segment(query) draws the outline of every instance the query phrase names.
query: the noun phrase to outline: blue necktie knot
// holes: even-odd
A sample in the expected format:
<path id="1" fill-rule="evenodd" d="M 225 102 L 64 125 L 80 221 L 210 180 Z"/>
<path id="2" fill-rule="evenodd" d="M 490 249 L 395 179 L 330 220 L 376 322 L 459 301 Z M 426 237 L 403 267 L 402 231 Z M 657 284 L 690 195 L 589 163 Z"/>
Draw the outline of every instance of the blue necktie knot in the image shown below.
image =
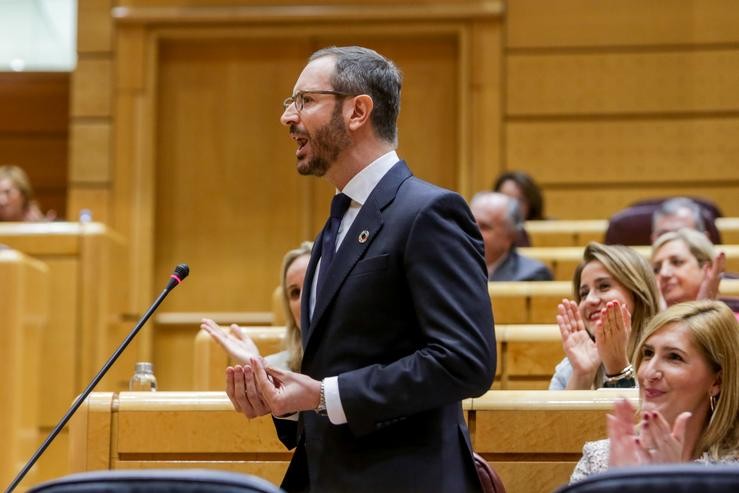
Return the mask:
<path id="1" fill-rule="evenodd" d="M 351 202 L 351 198 L 342 193 L 338 193 L 333 197 L 331 205 L 330 216 L 325 227 L 322 240 L 321 253 L 321 262 L 318 275 L 317 290 L 319 292 L 334 257 L 336 249 L 336 242 L 341 221 Z"/>
<path id="2" fill-rule="evenodd" d="M 341 220 L 349 207 L 351 202 L 351 198 L 346 195 L 342 193 L 334 194 L 331 204 L 330 213 L 330 217 Z"/>

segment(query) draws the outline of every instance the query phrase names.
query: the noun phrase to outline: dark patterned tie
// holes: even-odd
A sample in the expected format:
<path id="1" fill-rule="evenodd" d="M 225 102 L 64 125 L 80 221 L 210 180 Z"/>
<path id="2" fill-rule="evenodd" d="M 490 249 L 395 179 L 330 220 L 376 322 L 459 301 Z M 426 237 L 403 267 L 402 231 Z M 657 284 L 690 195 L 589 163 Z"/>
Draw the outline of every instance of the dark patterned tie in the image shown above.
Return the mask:
<path id="1" fill-rule="evenodd" d="M 317 293 L 320 293 L 336 251 L 336 241 L 341 221 L 351 202 L 351 198 L 342 193 L 334 195 L 331 205 L 330 217 L 327 222 L 322 240 L 321 251 L 321 261 L 317 286 Z"/>

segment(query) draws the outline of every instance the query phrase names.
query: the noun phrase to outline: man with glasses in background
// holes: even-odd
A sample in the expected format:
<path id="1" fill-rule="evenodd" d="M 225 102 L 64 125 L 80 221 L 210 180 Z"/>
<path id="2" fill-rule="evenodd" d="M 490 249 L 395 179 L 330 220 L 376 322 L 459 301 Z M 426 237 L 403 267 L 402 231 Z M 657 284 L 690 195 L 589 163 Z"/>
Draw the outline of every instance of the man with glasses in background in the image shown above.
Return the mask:
<path id="1" fill-rule="evenodd" d="M 289 491 L 352 492 L 481 491 L 460 400 L 480 395 L 491 387 L 496 361 L 493 325 L 481 236 L 463 197 L 415 178 L 396 152 L 401 75 L 392 62 L 374 51 L 359 47 L 332 47 L 314 53 L 295 84 L 293 96 L 286 99 L 281 120 L 295 142 L 298 173 L 324 177 L 337 188 L 328 221 L 316 240 L 305 279 L 301 316 L 304 356 L 300 374 L 267 367 L 259 358 L 227 370 L 227 393 L 235 408 L 250 418 L 273 413 L 281 440 L 290 448 L 297 447 L 281 487 Z M 297 414 L 299 420 L 282 419 Z"/>

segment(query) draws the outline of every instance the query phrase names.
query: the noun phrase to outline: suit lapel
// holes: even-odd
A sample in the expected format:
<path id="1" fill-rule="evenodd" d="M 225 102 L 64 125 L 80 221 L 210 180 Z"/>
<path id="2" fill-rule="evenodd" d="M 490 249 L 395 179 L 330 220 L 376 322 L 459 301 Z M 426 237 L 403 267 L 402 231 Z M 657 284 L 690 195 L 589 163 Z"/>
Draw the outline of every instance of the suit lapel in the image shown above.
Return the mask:
<path id="1" fill-rule="evenodd" d="M 404 162 L 400 161 L 393 166 L 381 180 L 372 192 L 363 206 L 343 240 L 330 267 L 321 291 L 317 293 L 316 304 L 308 333 L 304 333 L 304 347 L 307 353 L 309 342 L 314 339 L 316 328 L 331 302 L 336 295 L 344 281 L 354 266 L 362 257 L 379 233 L 383 225 L 382 211 L 394 198 L 401 183 L 412 175 Z M 312 282 L 312 278 L 315 273 L 315 264 L 312 271 L 310 267 L 317 259 L 312 258 L 309 267 L 310 279 L 306 278 L 305 282 Z M 360 241 L 360 234 L 367 237 L 366 241 Z"/>

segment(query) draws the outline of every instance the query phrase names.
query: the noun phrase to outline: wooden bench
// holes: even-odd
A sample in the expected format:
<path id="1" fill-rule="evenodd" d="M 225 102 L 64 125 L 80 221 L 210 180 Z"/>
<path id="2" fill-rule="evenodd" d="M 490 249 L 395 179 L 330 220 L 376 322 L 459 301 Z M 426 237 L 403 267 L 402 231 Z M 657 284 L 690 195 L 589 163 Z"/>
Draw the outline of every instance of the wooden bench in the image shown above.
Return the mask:
<path id="1" fill-rule="evenodd" d="M 77 394 L 83 389 L 128 332 L 136 318 L 136 314 L 125 314 L 127 296 L 125 243 L 121 237 L 102 224 L 53 222 L 49 223 L 0 223 L 0 244 L 5 244 L 45 263 L 49 270 L 49 309 L 53 322 L 53 328 L 47 331 L 41 342 L 40 358 L 46 368 L 53 373 L 53 385 L 45 385 L 39 403 L 40 435 L 45 437 L 67 409 Z M 148 349 L 147 331 L 142 331 L 97 388 L 104 390 L 125 390 L 139 349 Z M 66 428 L 46 452 L 38 465 L 40 479 L 48 479 L 68 473 L 67 434 Z"/>
<path id="2" fill-rule="evenodd" d="M 526 221 L 525 228 L 534 247 L 559 246 L 584 246 L 591 241 L 603 242 L 608 224 L 608 220 L 604 219 L 596 220 L 564 220 Z M 716 218 L 716 225 L 721 234 L 723 244 L 739 244 L 739 218 L 735 217 Z"/>
<path id="3" fill-rule="evenodd" d="M 71 458 L 73 471 L 142 468 L 198 468 L 219 469 L 255 474 L 275 483 L 280 482 L 291 455 L 278 441 L 270 417 L 250 421 L 232 410 L 231 404 L 223 392 L 124 392 L 118 393 L 92 393 L 71 422 Z M 466 400 L 463 404 L 469 425 L 473 446 L 500 474 L 509 493 L 549 492 L 567 481 L 580 455 L 584 442 L 605 437 L 605 415 L 619 396 L 626 396 L 636 402 L 636 390 L 627 389 L 590 391 L 490 391 L 480 398 Z"/>
<path id="4" fill-rule="evenodd" d="M 560 281 L 571 281 L 573 277 L 575 269 L 582 261 L 584 247 L 531 247 L 527 248 L 519 248 L 518 251 L 521 255 L 536 259 L 548 266 L 554 275 L 554 279 Z M 739 245 L 729 245 L 725 244 L 717 246 L 717 249 L 724 251 L 727 257 L 726 268 L 727 272 L 739 273 Z M 637 246 L 633 248 L 646 258 L 650 258 L 652 250 L 650 246 Z"/>
<path id="5" fill-rule="evenodd" d="M 49 307 L 49 269 L 45 264 L 12 249 L 0 249 L 0 312 L 2 319 L 0 326 L 0 373 L 3 377 L 3 388 L 0 397 L 0 435 L 2 442 L 0 449 L 0 484 L 6 485 L 13 479 L 40 443 L 38 414 L 41 383 L 43 378 L 44 388 L 54 384 L 48 376 L 54 369 L 41 364 L 41 341 L 47 334 Z M 26 483 L 34 481 L 38 470 L 31 470 Z"/>
<path id="6" fill-rule="evenodd" d="M 558 327 L 554 325 L 504 325 L 500 324 L 495 327 L 497 346 L 497 363 L 495 389 L 547 389 L 555 366 L 564 357 Z M 226 366 L 232 363 L 226 353 L 206 332 L 201 330 L 196 335 L 193 370 L 193 390 L 222 390 L 224 386 L 224 371 Z M 262 355 L 271 354 L 281 350 L 285 334 L 285 327 L 245 327 L 242 331 L 254 340 Z"/>

